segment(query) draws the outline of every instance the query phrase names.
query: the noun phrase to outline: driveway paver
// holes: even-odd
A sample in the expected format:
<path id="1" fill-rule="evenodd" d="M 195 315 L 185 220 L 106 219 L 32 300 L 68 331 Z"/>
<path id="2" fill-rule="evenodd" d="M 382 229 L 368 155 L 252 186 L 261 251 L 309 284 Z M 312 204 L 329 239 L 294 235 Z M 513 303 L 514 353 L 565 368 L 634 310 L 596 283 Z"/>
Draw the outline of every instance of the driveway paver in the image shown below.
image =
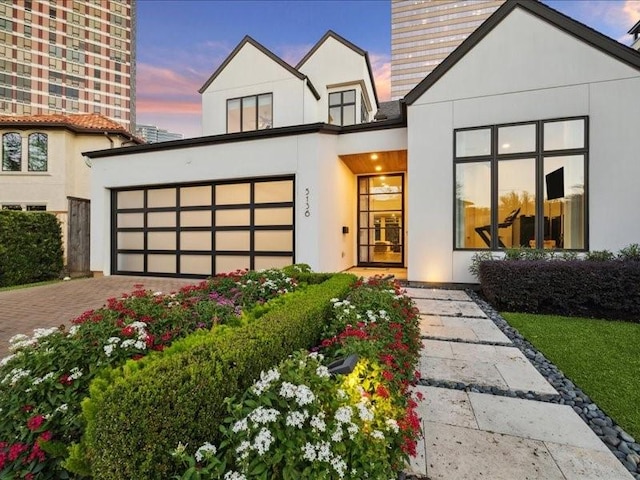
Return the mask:
<path id="1" fill-rule="evenodd" d="M 189 284 L 197 283 L 197 280 L 125 276 L 108 276 L 104 277 L 78 279 L 52 284 L 0 292 L 0 358 L 8 354 L 8 339 L 19 333 L 30 335 L 34 329 L 70 324 L 71 320 L 88 310 L 102 307 L 108 298 L 119 297 L 124 293 L 129 293 L 136 289 L 135 285 L 141 285 L 145 289 L 169 293 Z"/>

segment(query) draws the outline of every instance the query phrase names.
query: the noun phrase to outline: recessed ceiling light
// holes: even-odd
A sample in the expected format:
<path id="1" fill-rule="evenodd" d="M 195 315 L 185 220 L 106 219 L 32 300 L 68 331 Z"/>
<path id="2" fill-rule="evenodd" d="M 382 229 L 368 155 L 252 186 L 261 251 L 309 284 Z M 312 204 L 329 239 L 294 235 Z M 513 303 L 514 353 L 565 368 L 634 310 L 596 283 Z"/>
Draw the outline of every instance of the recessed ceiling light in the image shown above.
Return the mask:
<path id="1" fill-rule="evenodd" d="M 373 154 L 370 156 L 371 160 L 377 160 L 379 158 L 377 154 Z"/>
<path id="2" fill-rule="evenodd" d="M 384 180 L 387 178 L 383 175 L 382 174 L 379 178 L 381 179 L 379 180 Z"/>
<path id="3" fill-rule="evenodd" d="M 381 171 L 382 169 L 383 168 L 379 165 L 375 167 L 376 172 L 377 171 Z"/>

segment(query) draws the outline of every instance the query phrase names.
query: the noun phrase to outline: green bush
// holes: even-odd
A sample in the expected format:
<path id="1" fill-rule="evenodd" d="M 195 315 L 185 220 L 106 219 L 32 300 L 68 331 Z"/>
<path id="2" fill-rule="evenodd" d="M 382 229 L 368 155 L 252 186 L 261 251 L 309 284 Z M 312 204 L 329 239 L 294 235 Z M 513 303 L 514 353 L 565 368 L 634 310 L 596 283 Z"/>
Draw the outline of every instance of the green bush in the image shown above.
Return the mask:
<path id="1" fill-rule="evenodd" d="M 345 296 L 356 277 L 349 275 L 335 275 L 324 283 L 290 294 L 285 302 L 277 304 L 258 319 L 238 328 L 216 327 L 212 332 L 188 337 L 174 344 L 162 354 L 149 356 L 138 362 L 128 362 L 124 368 L 109 370 L 91 384 L 89 399 L 82 403 L 86 426 L 83 444 L 74 446 L 66 467 L 80 474 L 92 473 L 95 479 L 121 479 L 125 478 L 168 479 L 179 468 L 167 455 L 180 441 L 195 445 L 220 440 L 219 428 L 225 416 L 224 399 L 246 389 L 265 371 L 276 365 L 293 352 L 316 345 L 332 308 L 330 298 Z"/>
<path id="2" fill-rule="evenodd" d="M 53 279 L 59 276 L 63 267 L 63 255 L 60 225 L 56 217 L 50 213 L 36 212 L 0 211 L 0 287 L 10 286 L 31 283 Z"/>

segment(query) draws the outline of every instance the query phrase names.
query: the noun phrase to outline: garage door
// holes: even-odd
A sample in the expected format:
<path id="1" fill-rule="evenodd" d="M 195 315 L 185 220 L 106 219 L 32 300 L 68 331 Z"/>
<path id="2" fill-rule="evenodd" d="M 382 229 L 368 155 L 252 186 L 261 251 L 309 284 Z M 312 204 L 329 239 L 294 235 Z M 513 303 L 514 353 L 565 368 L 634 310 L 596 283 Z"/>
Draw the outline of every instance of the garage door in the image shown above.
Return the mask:
<path id="1" fill-rule="evenodd" d="M 294 177 L 277 177 L 245 180 L 118 189 L 112 191 L 112 272 L 118 274 L 203 278 L 214 274 L 243 269 L 260 269 L 285 266 L 294 263 Z"/>

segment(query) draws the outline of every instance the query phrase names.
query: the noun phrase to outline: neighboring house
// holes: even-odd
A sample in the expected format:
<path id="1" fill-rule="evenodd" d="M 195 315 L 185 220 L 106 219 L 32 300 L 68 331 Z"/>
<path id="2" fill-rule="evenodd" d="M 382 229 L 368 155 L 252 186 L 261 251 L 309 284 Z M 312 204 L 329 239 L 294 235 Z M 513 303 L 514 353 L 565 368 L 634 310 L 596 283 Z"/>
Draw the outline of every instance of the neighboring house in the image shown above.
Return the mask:
<path id="1" fill-rule="evenodd" d="M 633 36 L 633 42 L 631 46 L 633 48 L 637 50 L 640 50 L 640 21 L 638 21 L 627 33 Z"/>
<path id="2" fill-rule="evenodd" d="M 366 53 L 329 31 L 295 69 L 247 36 L 202 88 L 204 137 L 86 153 L 93 161 L 91 270 L 108 273 L 199 277 L 238 268 L 258 268 L 303 262 L 320 271 L 338 271 L 354 266 L 406 266 L 408 280 L 436 283 L 466 283 L 476 281 L 467 270 L 475 252 L 518 246 L 576 251 L 617 249 L 640 240 L 637 181 L 640 176 L 640 140 L 635 129 L 640 103 L 640 53 L 615 41 L 538 2 L 509 0 L 400 102 L 378 105 Z"/>
<path id="3" fill-rule="evenodd" d="M 13 210 L 48 211 L 55 214 L 62 223 L 65 255 L 69 254 L 68 241 L 86 243 L 89 233 L 88 203 L 90 196 L 90 160 L 83 157 L 82 151 L 95 149 L 112 148 L 141 142 L 130 135 L 123 126 L 98 114 L 71 114 L 66 115 L 0 116 L 0 132 L 2 156 L 2 164 L 0 172 L 0 208 Z M 82 268 L 88 271 L 88 244 L 84 259 L 68 258 L 73 269 Z M 83 225 L 83 210 L 87 224 Z M 71 211 L 74 218 L 70 221 Z"/>

